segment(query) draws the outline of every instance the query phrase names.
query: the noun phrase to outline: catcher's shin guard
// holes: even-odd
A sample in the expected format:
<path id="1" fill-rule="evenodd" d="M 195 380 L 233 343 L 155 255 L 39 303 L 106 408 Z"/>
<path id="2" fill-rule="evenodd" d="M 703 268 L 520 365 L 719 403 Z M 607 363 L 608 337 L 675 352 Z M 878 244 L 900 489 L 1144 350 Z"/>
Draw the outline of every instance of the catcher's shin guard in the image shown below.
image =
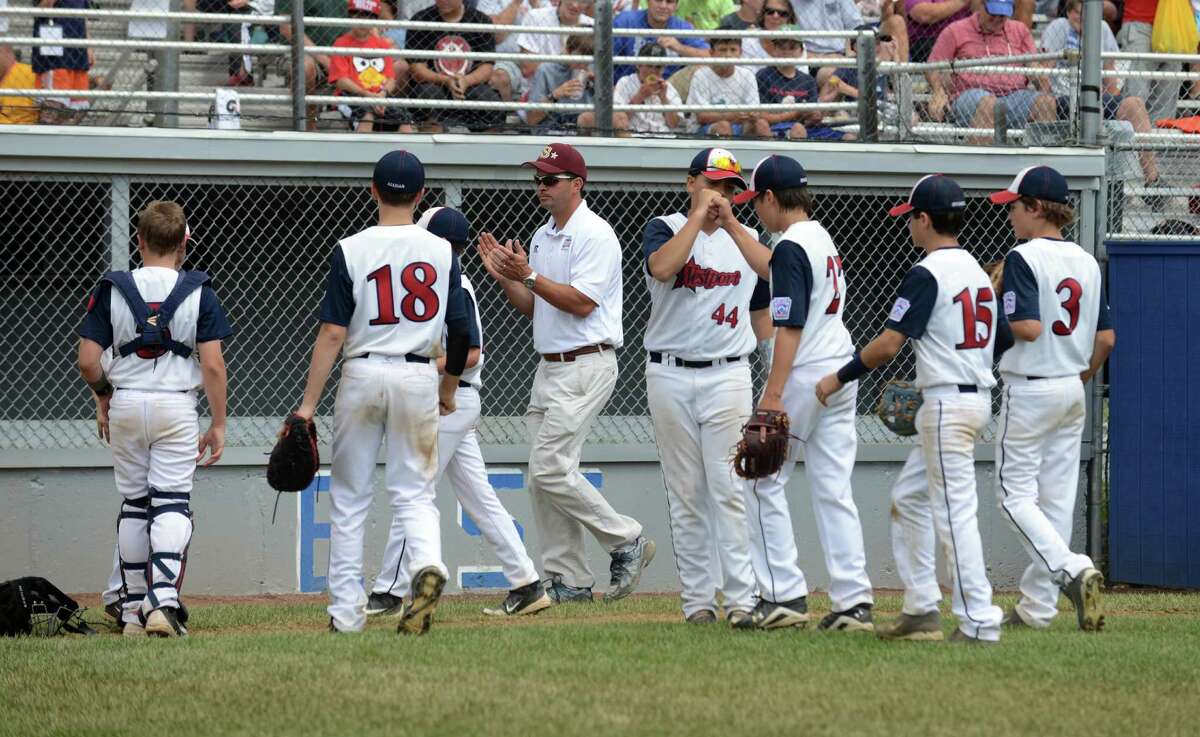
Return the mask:
<path id="1" fill-rule="evenodd" d="M 146 496 L 134 498 L 125 498 L 122 502 L 117 522 L 118 548 L 125 595 L 123 607 L 127 621 L 131 613 L 135 618 L 140 611 L 148 586 L 146 570 L 149 558 L 149 514 L 150 498 Z"/>
<path id="2" fill-rule="evenodd" d="M 146 593 L 146 612 L 162 607 L 179 608 L 178 588 L 182 585 L 185 556 L 193 528 L 189 492 L 162 491 L 151 487 L 150 492 L 149 525 L 149 587 Z"/>

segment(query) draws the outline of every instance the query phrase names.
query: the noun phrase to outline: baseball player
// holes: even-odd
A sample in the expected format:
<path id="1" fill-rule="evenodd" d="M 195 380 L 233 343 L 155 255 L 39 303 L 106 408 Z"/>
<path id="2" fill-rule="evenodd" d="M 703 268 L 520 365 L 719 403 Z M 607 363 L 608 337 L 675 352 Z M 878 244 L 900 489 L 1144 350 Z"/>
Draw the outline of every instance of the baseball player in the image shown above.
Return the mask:
<path id="1" fill-rule="evenodd" d="M 1074 243 L 1064 240 L 1061 229 L 1073 220 L 1065 177 L 1049 166 L 1033 166 L 1020 171 L 1006 190 L 990 195 L 993 203 L 1006 205 L 1015 236 L 1025 242 L 1012 249 L 1005 259 L 1003 274 L 1003 307 L 1016 341 L 999 362 L 1003 388 L 1000 423 L 996 437 L 996 479 L 1000 506 L 1032 559 L 1021 580 L 1022 598 L 1005 617 L 1005 624 L 1046 628 L 1056 614 L 1060 588 L 1073 601 L 1080 629 L 1096 631 L 1104 624 L 1099 591 L 1104 579 L 1089 557 L 1071 552 L 1069 547 L 1078 482 L 1081 440 L 1086 413 L 1083 385 L 1100 369 L 1116 342 L 1102 288 L 1100 270 L 1095 258 Z"/>
<path id="2" fill-rule="evenodd" d="M 848 291 L 840 256 L 826 229 L 810 218 L 814 204 L 803 165 L 790 157 L 775 155 L 764 158 L 754 169 L 749 189 L 734 198 L 735 204 L 751 200 L 766 229 L 782 234 L 770 257 L 770 310 L 775 332 L 773 359 L 759 409 L 788 412 L 792 432 L 798 439 L 779 473 L 745 485 L 755 568 L 760 594 L 753 621 L 761 629 L 807 626 L 807 584 L 799 563 L 785 489 L 795 466 L 797 445 L 804 444 L 806 472 L 819 536 L 831 582 L 832 611 L 817 626 L 822 631 L 872 631 L 873 592 L 867 573 L 862 529 L 850 484 L 857 443 L 855 423 L 857 383 L 848 381 L 821 404 L 814 400 L 811 388 L 820 377 L 852 356 L 853 346 L 842 318 Z"/>
<path id="3" fill-rule="evenodd" d="M 427 631 L 446 581 L 434 489 L 437 467 L 438 415 L 454 412 L 457 387 L 466 364 L 470 330 L 458 260 L 446 241 L 414 224 L 413 212 L 424 194 L 424 169 L 419 159 L 407 151 L 391 151 L 376 162 L 370 189 L 379 209 L 378 225 L 341 240 L 334 248 L 307 383 L 297 415 L 311 420 L 339 350 L 344 355 L 334 412 L 330 489 L 329 627 L 334 633 L 363 630 L 367 597 L 361 579 L 364 527 L 373 491 L 371 482 L 381 441 L 387 441 L 385 480 L 393 511 L 393 527 L 404 534 L 404 571 L 411 576 L 411 600 L 401 616 L 398 632 L 419 635 Z M 446 370 L 439 383 L 437 364 L 445 329 Z"/>
<path id="4" fill-rule="evenodd" d="M 512 519 L 489 482 L 476 431 L 480 415 L 480 395 L 482 363 L 482 325 L 472 285 L 464 273 L 462 281 L 471 328 L 465 371 L 459 381 L 455 398 L 456 410 L 440 419 L 438 431 L 438 460 L 437 477 L 447 474 L 463 510 L 473 519 L 502 562 L 505 574 L 513 587 L 501 607 L 485 609 L 485 613 L 500 616 L 531 615 L 549 607 L 552 602 L 539 583 L 537 571 L 526 551 Z M 366 607 L 367 616 L 401 614 L 403 598 L 408 590 L 408 579 L 400 575 L 406 546 L 403 527 L 394 523 L 390 531 L 382 568 L 376 579 Z M 436 207 L 426 211 L 417 224 L 450 243 L 456 255 L 461 255 L 469 239 L 469 223 L 462 213 L 452 208 Z M 445 358 L 438 358 L 438 368 L 444 371 Z"/>
<path id="5" fill-rule="evenodd" d="M 926 254 L 905 276 L 882 333 L 836 372 L 822 378 L 815 390 L 820 402 L 829 402 L 844 385 L 893 359 L 910 337 L 914 342 L 917 367 L 917 384 L 925 399 L 915 418 L 928 480 L 926 492 L 938 541 L 946 551 L 953 578 L 952 608 L 960 623 L 950 640 L 974 644 L 999 642 L 1001 610 L 992 603 L 977 522 L 977 495 L 974 470 L 974 444 L 979 433 L 990 418 L 990 390 L 996 383 L 991 367 L 998 326 L 1002 318 L 989 277 L 970 254 L 957 243 L 967 202 L 958 184 L 943 175 L 927 175 L 914 185 L 907 202 L 889 209 L 892 216 L 907 215 L 912 242 Z M 905 606 L 896 624 L 877 630 L 884 639 L 942 639 L 934 579 L 927 592 L 926 611 L 914 611 L 914 592 L 906 591 Z M 912 475 L 915 466 L 912 457 L 901 476 Z M 917 552 L 922 556 L 932 556 L 931 545 Z M 900 555 L 897 566 L 907 565 Z"/>
<path id="6" fill-rule="evenodd" d="M 691 199 L 691 211 L 656 217 L 645 226 L 643 241 L 651 308 L 644 341 L 649 356 L 646 368 L 647 396 L 667 494 L 673 545 L 682 587 L 683 615 L 691 623 L 716 622 L 718 590 L 722 595 L 728 621 L 736 628 L 751 628 L 755 589 L 743 493 L 728 458 L 750 413 L 753 400 L 749 356 L 756 346 L 756 333 L 768 334 L 769 286 L 748 263 L 753 257 L 765 271 L 770 251 L 758 242 L 757 232 L 737 222 L 729 200 L 746 186 L 737 160 L 727 149 L 707 148 L 697 154 L 689 167 L 686 186 Z M 711 552 L 715 541 L 720 563 L 714 566 Z"/>
<path id="7" fill-rule="evenodd" d="M 226 415 L 226 374 L 220 341 L 233 334 L 206 274 L 176 270 L 187 239 L 183 210 L 176 202 L 151 202 L 138 216 L 138 248 L 144 266 L 131 272 L 108 272 L 93 293 L 79 333 L 79 370 L 96 397 L 99 433 L 113 448 L 115 482 L 123 500 L 118 520 L 118 544 L 125 594 L 121 619 L 125 636 L 185 636 L 187 632 L 178 613 L 185 555 L 192 531 L 190 497 L 196 465 L 208 453 L 207 466 L 217 461 L 223 452 Z M 196 389 L 203 385 L 210 408 L 211 420 L 207 433 L 199 433 Z M 101 354 L 111 347 L 114 358 L 106 374 L 101 365 Z"/>
<path id="8" fill-rule="evenodd" d="M 534 347 L 541 356 L 534 380 L 526 418 L 530 436 L 529 489 L 542 546 L 542 557 L 550 597 L 556 602 L 591 601 L 594 579 L 587 562 L 583 536 L 586 529 L 611 553 L 610 584 L 604 601 L 615 601 L 631 594 L 654 555 L 655 543 L 642 535 L 642 524 L 615 511 L 579 470 L 580 454 L 590 426 L 611 396 L 617 377 L 616 349 L 623 344 L 621 246 L 611 226 L 591 210 L 581 195 L 588 173 L 582 155 L 567 143 L 545 145 L 536 160 L 522 164 L 535 170 L 534 181 L 539 203 L 551 216 L 532 236 L 528 259 L 519 241 L 509 240 L 502 246 L 491 233 L 480 234 L 479 250 L 486 267 L 519 312 L 532 320 Z"/>

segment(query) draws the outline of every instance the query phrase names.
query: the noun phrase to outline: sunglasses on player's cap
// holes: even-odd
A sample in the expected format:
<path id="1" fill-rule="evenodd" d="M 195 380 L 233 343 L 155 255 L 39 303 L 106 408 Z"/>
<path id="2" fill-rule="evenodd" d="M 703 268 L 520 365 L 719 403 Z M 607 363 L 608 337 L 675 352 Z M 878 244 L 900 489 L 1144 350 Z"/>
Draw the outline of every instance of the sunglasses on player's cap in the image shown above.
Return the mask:
<path id="1" fill-rule="evenodd" d="M 966 209 L 965 197 L 959 185 L 952 179 L 940 174 L 931 174 L 921 178 L 913 187 L 906 202 L 893 207 L 888 211 L 891 216 L 903 215 L 915 211 L 932 212 L 947 212 Z"/>
<path id="2" fill-rule="evenodd" d="M 699 152 L 693 159 L 688 171 L 689 175 L 694 176 L 701 175 L 711 181 L 733 180 L 742 189 L 746 189 L 746 183 L 742 175 L 742 169 L 740 164 L 731 152 L 722 148 L 708 148 Z"/>
<path id="3" fill-rule="evenodd" d="M 425 176 L 423 165 L 415 155 L 403 150 L 396 150 L 389 152 L 379 159 L 374 168 L 373 181 L 377 189 L 381 191 L 404 192 L 418 192 L 424 187 Z"/>
<path id="4" fill-rule="evenodd" d="M 766 190 L 777 190 L 793 189 L 807 186 L 808 181 L 806 172 L 800 162 L 787 156 L 771 155 L 761 160 L 753 170 L 748 188 L 733 198 L 733 203 L 740 204 L 750 201 Z"/>
<path id="5" fill-rule="evenodd" d="M 1024 196 L 1035 199 L 1065 204 L 1069 202 L 1069 191 L 1067 182 L 1061 173 L 1050 167 L 1042 165 L 1027 167 L 1017 174 L 1007 189 L 991 194 L 988 199 L 995 204 L 1008 204 Z"/>
<path id="6" fill-rule="evenodd" d="M 458 210 L 447 207 L 435 207 L 426 211 L 417 222 L 418 226 L 422 227 L 431 233 L 448 241 L 452 244 L 465 244 L 469 242 L 469 223 L 463 214 Z"/>
<path id="7" fill-rule="evenodd" d="M 568 174 L 586 181 L 587 177 L 587 169 L 582 155 L 573 147 L 564 143 L 553 143 L 544 147 L 536 160 L 525 162 L 521 166 L 535 168 L 540 174 L 549 175 Z"/>

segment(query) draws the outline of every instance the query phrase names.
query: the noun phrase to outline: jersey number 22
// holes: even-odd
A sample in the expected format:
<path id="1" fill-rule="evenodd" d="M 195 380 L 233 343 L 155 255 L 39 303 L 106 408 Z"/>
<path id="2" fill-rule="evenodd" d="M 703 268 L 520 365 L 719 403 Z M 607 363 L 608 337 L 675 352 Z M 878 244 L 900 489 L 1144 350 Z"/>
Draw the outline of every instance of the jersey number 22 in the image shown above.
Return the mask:
<path id="1" fill-rule="evenodd" d="M 406 292 L 399 305 L 401 315 L 410 322 L 424 322 L 433 318 L 437 313 L 439 306 L 439 298 L 432 288 L 437 279 L 437 273 L 433 266 L 426 262 L 415 262 L 407 265 L 400 273 L 400 285 Z M 368 274 L 366 280 L 375 282 L 377 303 L 377 317 L 369 321 L 370 326 L 399 324 L 393 292 L 391 265 L 385 265 Z"/>

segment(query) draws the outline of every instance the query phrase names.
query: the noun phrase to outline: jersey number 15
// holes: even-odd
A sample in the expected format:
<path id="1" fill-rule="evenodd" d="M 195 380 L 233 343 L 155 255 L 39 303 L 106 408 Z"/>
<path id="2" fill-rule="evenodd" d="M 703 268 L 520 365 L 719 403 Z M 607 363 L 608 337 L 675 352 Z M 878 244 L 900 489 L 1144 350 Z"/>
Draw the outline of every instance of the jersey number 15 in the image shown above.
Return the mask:
<path id="1" fill-rule="evenodd" d="M 965 288 L 953 298 L 953 302 L 961 304 L 964 330 L 964 341 L 954 346 L 959 350 L 986 348 L 991 337 L 994 313 L 991 306 L 995 299 L 993 291 L 989 286 L 978 289 L 976 297 L 972 300 L 970 288 Z M 982 334 L 979 328 L 980 323 L 983 327 Z"/>
<path id="2" fill-rule="evenodd" d="M 437 279 L 437 273 L 433 266 L 426 262 L 413 262 L 404 267 L 400 274 L 400 284 L 406 293 L 400 301 L 399 311 L 407 321 L 419 323 L 430 320 L 437 314 L 439 306 L 439 298 L 432 288 Z M 391 325 L 401 322 L 395 313 L 396 308 L 393 292 L 391 265 L 385 265 L 368 274 L 366 280 L 375 282 L 377 305 L 377 317 L 369 321 L 370 325 Z"/>

